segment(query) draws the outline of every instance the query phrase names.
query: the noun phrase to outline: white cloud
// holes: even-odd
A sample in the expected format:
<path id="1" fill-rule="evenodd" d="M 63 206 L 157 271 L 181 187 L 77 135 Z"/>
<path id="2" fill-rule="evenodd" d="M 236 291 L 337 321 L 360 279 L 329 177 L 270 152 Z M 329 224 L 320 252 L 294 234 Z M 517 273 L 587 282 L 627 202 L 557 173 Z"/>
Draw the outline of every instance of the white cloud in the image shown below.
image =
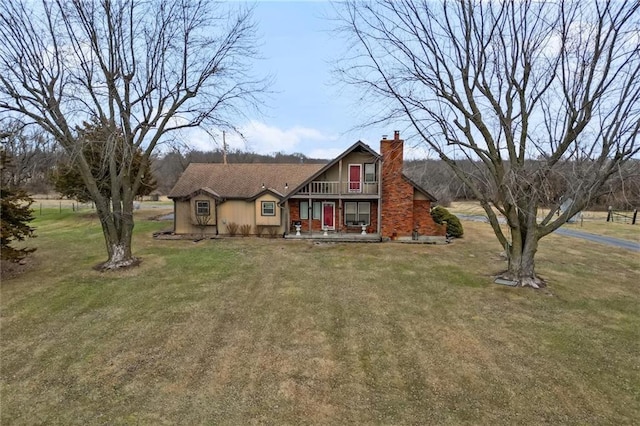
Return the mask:
<path id="1" fill-rule="evenodd" d="M 325 134 L 321 130 L 300 126 L 284 129 L 254 120 L 247 123 L 239 128 L 242 137 L 238 134 L 227 132 L 226 137 L 226 142 L 230 150 L 238 149 L 245 151 L 251 151 L 261 154 L 270 154 L 278 152 L 290 153 L 299 152 L 309 156 L 314 152 L 322 156 L 316 158 L 331 158 L 326 156 L 343 152 L 340 148 L 315 148 L 313 147 L 331 145 L 338 142 L 338 136 Z M 216 130 L 207 131 L 198 128 L 190 130 L 184 139 L 191 148 L 202 150 L 213 150 L 222 147 L 222 131 Z"/>

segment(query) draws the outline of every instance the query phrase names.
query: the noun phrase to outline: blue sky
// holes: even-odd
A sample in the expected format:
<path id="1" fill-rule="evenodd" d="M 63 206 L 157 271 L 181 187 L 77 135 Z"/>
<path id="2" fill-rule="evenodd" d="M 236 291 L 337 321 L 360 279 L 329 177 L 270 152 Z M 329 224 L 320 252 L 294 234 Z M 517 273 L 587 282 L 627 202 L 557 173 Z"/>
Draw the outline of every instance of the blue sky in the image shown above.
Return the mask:
<path id="1" fill-rule="evenodd" d="M 270 74 L 274 77 L 273 94 L 267 99 L 263 115 L 251 117 L 249 121 L 239 124 L 246 141 L 229 134 L 227 140 L 230 147 L 262 153 L 284 152 L 289 153 L 300 152 L 310 157 L 332 158 L 360 139 L 379 151 L 379 140 L 383 134 L 393 134 L 393 128 L 370 127 L 365 129 L 354 130 L 365 118 L 362 113 L 364 108 L 357 103 L 358 95 L 338 83 L 332 74 L 334 60 L 344 51 L 344 42 L 331 32 L 333 24 L 328 18 L 332 13 L 332 5 L 327 1 L 258 1 L 255 5 L 254 17 L 262 40 L 261 55 L 265 58 L 256 64 L 256 73 L 264 75 Z M 213 149 L 217 146 L 205 132 L 196 132 L 191 138 L 191 146 L 200 149 Z"/>

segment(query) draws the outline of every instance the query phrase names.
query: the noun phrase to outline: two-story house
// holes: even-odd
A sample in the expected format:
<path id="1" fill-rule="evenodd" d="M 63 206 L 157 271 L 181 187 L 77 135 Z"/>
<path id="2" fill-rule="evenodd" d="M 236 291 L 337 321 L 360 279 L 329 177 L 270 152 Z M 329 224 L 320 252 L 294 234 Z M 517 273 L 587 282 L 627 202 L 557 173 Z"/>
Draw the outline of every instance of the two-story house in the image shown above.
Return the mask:
<path id="1" fill-rule="evenodd" d="M 268 229 L 291 238 L 350 236 L 351 240 L 359 235 L 364 239 L 400 238 L 417 238 L 444 236 L 446 230 L 431 219 L 430 210 L 434 197 L 403 174 L 403 142 L 396 131 L 393 139 L 382 138 L 380 155 L 363 142 L 358 141 L 326 165 L 308 164 L 190 164 L 168 196 L 174 200 L 175 221 L 173 230 L 177 234 L 206 234 L 225 235 L 238 226 L 250 227 L 254 235 Z"/>

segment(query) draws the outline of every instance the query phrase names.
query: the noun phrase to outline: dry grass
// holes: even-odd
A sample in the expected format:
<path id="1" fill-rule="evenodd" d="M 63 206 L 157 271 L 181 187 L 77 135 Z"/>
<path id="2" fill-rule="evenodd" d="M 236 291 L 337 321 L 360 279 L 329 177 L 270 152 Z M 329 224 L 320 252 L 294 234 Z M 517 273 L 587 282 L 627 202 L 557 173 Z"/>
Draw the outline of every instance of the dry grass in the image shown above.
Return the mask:
<path id="1" fill-rule="evenodd" d="M 144 260 L 141 267 L 124 273 L 97 273 L 90 268 L 104 258 L 97 220 L 68 214 L 40 217 L 34 268 L 19 277 L 2 282 L 2 365 L 1 424 L 318 424 L 512 424 L 516 423 L 631 424 L 640 419 L 640 318 L 639 263 L 637 255 L 607 247 L 606 257 L 597 244 L 574 245 L 573 240 L 554 235 L 543 241 L 538 258 L 539 271 L 549 282 L 548 292 L 514 289 L 493 285 L 489 276 L 503 267 L 498 247 L 487 224 L 465 222 L 465 238 L 447 246 L 387 244 L 315 244 L 307 242 L 243 238 L 202 241 L 153 241 L 149 233 L 167 227 L 166 223 L 138 221 L 135 248 Z"/>

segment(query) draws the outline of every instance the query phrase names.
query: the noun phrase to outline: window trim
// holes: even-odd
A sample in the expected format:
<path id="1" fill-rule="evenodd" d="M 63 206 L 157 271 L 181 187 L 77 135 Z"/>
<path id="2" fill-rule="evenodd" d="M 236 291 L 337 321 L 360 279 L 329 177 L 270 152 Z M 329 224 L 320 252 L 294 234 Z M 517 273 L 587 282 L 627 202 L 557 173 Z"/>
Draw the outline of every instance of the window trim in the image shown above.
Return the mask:
<path id="1" fill-rule="evenodd" d="M 209 216 L 211 215 L 210 202 L 209 200 L 195 200 L 195 215 L 198 216 Z M 206 206 L 206 213 L 202 213 L 200 212 L 200 208 L 201 204 Z"/>
<path id="2" fill-rule="evenodd" d="M 312 201 L 310 210 L 309 205 L 309 200 L 301 200 L 299 205 L 300 217 L 301 220 L 307 220 L 310 218 L 309 216 L 311 213 L 311 220 L 321 220 L 322 214 L 322 202 L 318 201 Z M 304 209 L 302 204 L 306 205 L 306 213 L 303 214 Z"/>
<path id="3" fill-rule="evenodd" d="M 363 182 L 366 183 L 375 183 L 376 181 L 376 164 L 374 163 L 364 163 L 363 178 Z M 367 166 L 371 166 L 373 169 L 373 180 L 368 180 L 367 177 Z"/>
<path id="4" fill-rule="evenodd" d="M 348 193 L 362 193 L 363 188 L 363 164 L 357 163 L 349 163 L 348 166 Z M 358 181 L 352 181 L 352 176 L 351 172 L 352 168 L 358 168 Z"/>
<path id="5" fill-rule="evenodd" d="M 344 224 L 347 226 L 362 226 L 355 223 L 360 224 L 361 222 L 365 222 L 364 225 L 369 226 L 371 225 L 371 203 L 367 201 L 366 202 L 350 201 L 344 201 Z M 348 213 L 349 210 L 348 205 L 354 205 L 355 207 L 355 221 L 350 221 L 354 223 L 349 225 L 347 219 L 347 214 L 353 215 L 354 213 Z M 361 220 L 361 215 L 367 214 L 368 219 L 367 221 Z M 361 213 L 361 209 L 363 212 L 367 210 L 367 213 Z M 368 207 L 364 207 L 365 203 Z"/>
<path id="6" fill-rule="evenodd" d="M 362 211 L 361 207 L 365 205 L 366 204 L 367 205 L 366 210 L 366 215 L 369 219 L 364 224 L 368 226 L 371 225 L 371 203 L 369 202 L 359 202 L 357 203 L 358 215 L 358 219 L 361 219 Z M 360 220 L 357 222 L 364 222 L 366 221 Z"/>
<path id="7" fill-rule="evenodd" d="M 309 218 L 309 202 L 306 200 L 301 200 L 299 204 L 299 219 L 304 220 L 308 220 Z"/>
<path id="8" fill-rule="evenodd" d="M 354 218 L 357 219 L 358 217 L 358 203 L 356 202 L 349 202 L 345 201 L 344 204 L 344 224 L 347 226 L 356 226 L 352 224 L 356 222 L 357 221 L 350 221 L 347 219 L 347 215 L 355 215 Z M 353 222 L 350 225 L 349 222 Z"/>
<path id="9" fill-rule="evenodd" d="M 312 208 L 313 209 L 312 214 L 312 219 L 315 220 L 321 220 L 322 218 L 322 202 L 320 201 L 313 201 Z"/>
<path id="10" fill-rule="evenodd" d="M 276 210 L 275 201 L 261 201 L 261 216 L 272 217 L 276 216 Z M 274 213 L 265 213 L 265 207 L 269 205 L 273 206 L 272 207 L 272 212 Z"/>

